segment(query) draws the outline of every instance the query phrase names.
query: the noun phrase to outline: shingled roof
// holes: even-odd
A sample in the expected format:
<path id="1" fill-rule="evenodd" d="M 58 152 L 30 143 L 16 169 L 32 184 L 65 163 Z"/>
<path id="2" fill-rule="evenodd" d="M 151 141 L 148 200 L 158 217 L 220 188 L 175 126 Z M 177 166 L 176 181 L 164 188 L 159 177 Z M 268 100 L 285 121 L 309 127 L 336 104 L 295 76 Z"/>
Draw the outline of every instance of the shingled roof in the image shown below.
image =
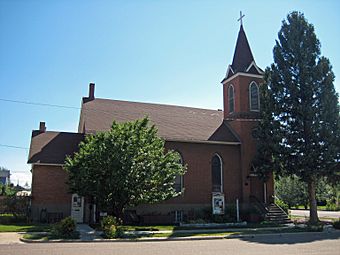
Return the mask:
<path id="1" fill-rule="evenodd" d="M 67 155 L 73 156 L 74 152 L 78 151 L 78 146 L 80 142 L 84 139 L 84 134 L 76 133 L 60 132 L 48 131 L 42 132 L 38 130 L 34 130 L 32 133 L 31 143 L 29 152 L 28 163 L 33 164 L 64 164 L 65 159 Z"/>
<path id="2" fill-rule="evenodd" d="M 138 119 L 148 116 L 153 124 L 158 128 L 158 134 L 167 141 L 210 141 L 233 142 L 240 142 L 228 126 L 223 127 L 224 136 L 217 135 L 213 136 L 223 122 L 223 111 L 203 109 L 188 107 L 159 104 L 144 103 L 104 99 L 96 99 L 89 101 L 83 101 L 78 132 L 91 133 L 110 130 L 113 120 L 120 122 L 132 121 Z"/>

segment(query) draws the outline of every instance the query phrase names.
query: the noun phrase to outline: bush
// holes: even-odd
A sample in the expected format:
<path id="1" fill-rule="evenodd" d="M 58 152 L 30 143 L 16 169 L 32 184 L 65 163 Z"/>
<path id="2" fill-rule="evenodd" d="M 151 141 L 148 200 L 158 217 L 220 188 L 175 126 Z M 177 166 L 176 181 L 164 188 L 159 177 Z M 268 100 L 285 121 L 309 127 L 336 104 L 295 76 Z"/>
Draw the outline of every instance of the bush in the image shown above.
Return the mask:
<path id="1" fill-rule="evenodd" d="M 338 221 L 334 221 L 333 223 L 333 227 L 336 229 L 340 229 L 340 218 Z"/>
<path id="2" fill-rule="evenodd" d="M 104 217 L 101 222 L 101 226 L 103 230 L 105 237 L 110 239 L 113 238 L 118 238 L 123 237 L 123 230 L 120 225 L 121 225 L 121 222 L 116 218 L 112 216 L 106 216 L 108 217 Z"/>
<path id="3" fill-rule="evenodd" d="M 52 228 L 52 229 L 51 233 L 54 238 L 72 238 L 70 239 L 76 238 L 78 237 L 78 233 L 76 230 L 76 225 L 75 221 L 71 217 L 67 217 L 54 225 Z"/>
<path id="4" fill-rule="evenodd" d="M 0 224 L 8 225 L 11 224 L 22 224 L 27 222 L 27 217 L 25 215 L 21 215 L 5 214 L 0 214 Z"/>
<path id="5" fill-rule="evenodd" d="M 340 210 L 340 207 L 335 204 L 334 202 L 328 201 L 327 200 L 326 209 L 326 210 L 331 211 L 336 211 Z"/>

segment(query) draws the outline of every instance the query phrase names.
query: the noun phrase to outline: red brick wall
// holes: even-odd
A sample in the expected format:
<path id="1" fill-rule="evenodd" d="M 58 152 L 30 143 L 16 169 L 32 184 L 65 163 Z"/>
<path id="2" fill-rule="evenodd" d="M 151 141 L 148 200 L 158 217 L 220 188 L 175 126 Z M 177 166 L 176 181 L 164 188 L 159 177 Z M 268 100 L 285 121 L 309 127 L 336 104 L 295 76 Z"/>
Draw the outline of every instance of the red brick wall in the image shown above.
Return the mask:
<path id="1" fill-rule="evenodd" d="M 215 153 L 219 154 L 223 161 L 223 189 L 225 196 L 227 202 L 232 202 L 241 197 L 240 168 L 240 156 L 239 145 L 226 145 L 204 144 L 192 143 L 170 142 L 166 142 L 166 148 L 175 150 L 180 152 L 184 162 L 188 167 L 186 174 L 184 176 L 184 186 L 185 190 L 183 195 L 168 201 L 168 203 L 175 203 L 184 204 L 188 203 L 195 204 L 200 204 L 204 203 L 211 204 L 212 190 L 211 160 Z"/>
<path id="2" fill-rule="evenodd" d="M 70 215 L 71 195 L 68 191 L 68 187 L 66 183 L 68 177 L 67 172 L 63 170 L 61 166 L 50 166 L 34 165 L 32 173 L 32 216 L 34 220 L 39 220 L 40 214 L 42 209 L 47 209 L 47 212 L 52 213 L 63 213 L 64 217 Z"/>
<path id="3" fill-rule="evenodd" d="M 258 86 L 263 82 L 263 79 L 259 78 L 244 76 L 240 75 L 238 76 L 227 83 L 223 85 L 224 107 L 224 117 L 227 118 L 229 117 L 229 113 L 228 96 L 228 88 L 231 83 L 234 87 L 234 95 L 235 107 L 234 112 L 249 112 L 250 110 L 249 97 L 249 86 L 252 81 L 256 82 Z"/>
<path id="4" fill-rule="evenodd" d="M 241 160 L 242 184 L 243 202 L 249 202 L 249 195 L 256 195 L 261 200 L 263 200 L 263 185 L 254 180 L 252 182 L 255 187 L 251 187 L 251 184 L 249 176 L 251 168 L 252 161 L 256 153 L 256 142 L 252 135 L 252 131 L 258 124 L 257 120 L 258 116 L 253 114 L 250 110 L 249 93 L 249 86 L 252 81 L 256 82 L 258 86 L 263 82 L 263 78 L 258 78 L 240 75 L 239 75 L 227 83 L 223 84 L 224 104 L 224 116 L 233 129 L 239 136 L 242 144 L 241 147 Z M 229 114 L 228 95 L 228 87 L 232 84 L 234 87 L 234 93 L 235 107 L 234 114 Z M 267 192 L 269 196 L 273 195 L 273 180 L 271 175 L 271 177 L 267 184 Z M 242 117 L 242 115 L 237 115 L 237 113 L 249 113 L 250 115 L 246 117 Z M 250 116 L 255 116 L 252 120 Z"/>

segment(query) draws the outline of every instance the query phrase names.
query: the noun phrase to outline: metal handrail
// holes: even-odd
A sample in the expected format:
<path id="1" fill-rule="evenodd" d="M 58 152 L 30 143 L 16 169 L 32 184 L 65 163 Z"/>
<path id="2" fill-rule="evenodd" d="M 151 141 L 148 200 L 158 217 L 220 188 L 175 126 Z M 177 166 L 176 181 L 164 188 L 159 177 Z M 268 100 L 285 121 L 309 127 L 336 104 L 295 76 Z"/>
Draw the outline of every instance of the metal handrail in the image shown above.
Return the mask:
<path id="1" fill-rule="evenodd" d="M 278 197 L 274 195 L 271 196 L 274 198 L 274 204 L 286 215 L 289 219 L 289 216 L 286 212 L 286 211 L 281 208 L 275 201 L 275 199 L 281 200 L 281 201 L 283 200 Z"/>

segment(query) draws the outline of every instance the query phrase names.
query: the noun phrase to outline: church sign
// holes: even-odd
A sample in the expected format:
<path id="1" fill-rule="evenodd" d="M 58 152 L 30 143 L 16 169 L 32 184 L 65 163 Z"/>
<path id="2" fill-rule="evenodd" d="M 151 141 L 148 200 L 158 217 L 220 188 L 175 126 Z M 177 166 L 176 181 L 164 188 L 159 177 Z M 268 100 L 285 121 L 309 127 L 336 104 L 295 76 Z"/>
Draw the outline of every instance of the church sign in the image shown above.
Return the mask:
<path id="1" fill-rule="evenodd" d="M 212 211 L 214 215 L 223 215 L 224 213 L 225 203 L 224 199 L 224 195 L 219 193 L 217 194 L 213 194 L 212 201 Z"/>

